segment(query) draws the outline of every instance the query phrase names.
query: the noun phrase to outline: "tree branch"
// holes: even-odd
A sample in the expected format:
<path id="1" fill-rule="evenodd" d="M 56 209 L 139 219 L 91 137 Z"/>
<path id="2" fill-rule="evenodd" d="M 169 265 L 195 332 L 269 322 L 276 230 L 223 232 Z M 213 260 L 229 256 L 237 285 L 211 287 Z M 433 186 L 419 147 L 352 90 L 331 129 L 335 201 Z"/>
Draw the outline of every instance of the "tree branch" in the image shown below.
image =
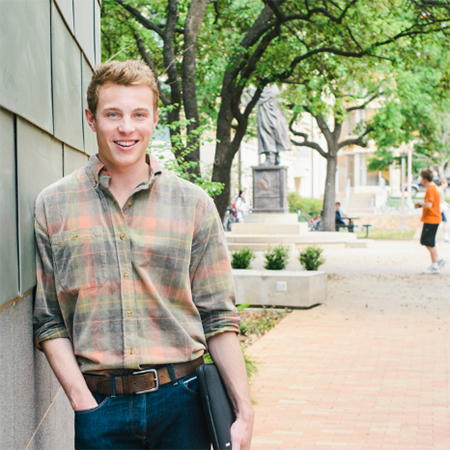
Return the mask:
<path id="1" fill-rule="evenodd" d="M 170 100 L 162 90 L 160 84 L 157 72 L 155 67 L 145 48 L 140 36 L 138 32 L 134 32 L 134 37 L 139 51 L 145 63 L 149 66 L 152 71 L 158 86 L 159 96 L 164 105 L 168 105 L 171 103 Z"/>
<path id="2" fill-rule="evenodd" d="M 114 0 L 133 15 L 139 23 L 141 23 L 144 27 L 148 29 L 156 32 L 160 37 L 164 38 L 164 31 L 157 25 L 141 14 L 138 10 L 127 4 L 122 0 Z"/>
<path id="3" fill-rule="evenodd" d="M 368 143 L 363 140 L 363 139 L 369 132 L 373 130 L 373 128 L 369 127 L 361 135 L 356 138 L 350 139 L 345 140 L 339 143 L 338 144 L 338 150 L 344 147 L 352 145 L 356 145 L 366 149 Z"/>
<path id="4" fill-rule="evenodd" d="M 356 110 L 362 110 L 366 108 L 373 100 L 377 98 L 383 94 L 383 92 L 379 92 L 374 94 L 367 100 L 367 101 L 360 105 L 350 107 L 346 108 L 346 111 L 349 112 Z"/>
<path id="5" fill-rule="evenodd" d="M 306 147 L 314 149 L 319 152 L 320 155 L 326 159 L 328 158 L 328 153 L 324 151 L 322 147 L 317 143 L 308 140 L 308 136 L 307 133 L 296 131 L 293 127 L 295 121 L 299 114 L 295 114 L 291 120 L 289 124 L 289 129 L 295 136 L 302 137 L 304 141 L 300 142 L 296 141 L 291 138 L 291 141 L 294 145 L 302 147 Z"/>
<path id="6" fill-rule="evenodd" d="M 323 117 L 324 116 L 319 115 L 315 116 L 316 115 L 313 115 L 320 129 L 328 143 L 331 143 L 333 139 L 332 133 Z"/>
<path id="7" fill-rule="evenodd" d="M 328 159 L 328 153 L 324 151 L 320 145 L 314 142 L 308 141 L 298 142 L 292 139 L 291 138 L 291 143 L 297 146 L 302 147 L 306 147 L 311 148 L 317 151 L 320 155 L 326 159 Z"/>

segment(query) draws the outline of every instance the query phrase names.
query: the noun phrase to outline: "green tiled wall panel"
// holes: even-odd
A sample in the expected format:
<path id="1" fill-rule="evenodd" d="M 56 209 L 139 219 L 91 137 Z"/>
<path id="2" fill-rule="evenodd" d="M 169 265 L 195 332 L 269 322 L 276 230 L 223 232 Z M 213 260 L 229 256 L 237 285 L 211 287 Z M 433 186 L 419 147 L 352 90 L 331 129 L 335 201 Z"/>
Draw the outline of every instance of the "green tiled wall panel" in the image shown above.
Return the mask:
<path id="1" fill-rule="evenodd" d="M 54 135 L 60 140 L 78 149 L 83 150 L 82 115 L 81 84 L 81 53 L 77 45 L 63 21 L 57 9 L 54 5 L 52 11 L 52 42 L 53 56 L 52 60 L 53 72 L 53 99 L 55 131 Z"/>
<path id="2" fill-rule="evenodd" d="M 19 292 L 18 275 L 17 246 L 16 200 L 15 171 L 15 151 L 14 128 L 14 115 L 0 108 L 0 134 L 2 143 L 0 171 L 0 256 L 0 306 L 17 297 Z"/>
<path id="3" fill-rule="evenodd" d="M 18 181 L 19 217 L 19 238 L 20 258 L 21 292 L 24 293 L 35 285 L 35 260 L 34 223 L 34 206 L 37 195 L 45 188 L 62 177 L 62 143 L 23 120 L 19 118 L 17 124 Z"/>
<path id="4" fill-rule="evenodd" d="M 0 58 L 1 62 L 0 79 L 0 106 L 23 117 L 52 134 L 53 133 L 51 79 L 50 4 L 49 0 L 0 0 Z"/>

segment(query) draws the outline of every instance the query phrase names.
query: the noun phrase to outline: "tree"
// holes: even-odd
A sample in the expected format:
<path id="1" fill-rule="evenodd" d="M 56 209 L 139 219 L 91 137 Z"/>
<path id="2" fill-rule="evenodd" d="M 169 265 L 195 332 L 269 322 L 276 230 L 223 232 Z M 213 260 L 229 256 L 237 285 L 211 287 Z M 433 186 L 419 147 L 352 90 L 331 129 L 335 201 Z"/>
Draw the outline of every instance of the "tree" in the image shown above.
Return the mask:
<path id="1" fill-rule="evenodd" d="M 290 77 L 288 88 L 283 96 L 297 102 L 290 105 L 292 112 L 289 129 L 296 138 L 291 140 L 294 145 L 310 148 L 316 151 L 327 160 L 327 171 L 323 211 L 323 222 L 325 230 L 334 230 L 335 226 L 336 176 L 338 151 L 344 147 L 356 145 L 365 148 L 367 144 L 366 138 L 371 129 L 364 121 L 357 128 L 355 137 L 341 140 L 342 128 L 344 122 L 352 111 L 363 110 L 382 95 L 382 88 L 381 77 L 386 65 L 375 62 L 369 58 L 338 60 L 334 56 L 318 55 L 313 58 L 298 71 L 295 77 Z M 297 130 L 295 124 L 299 115 L 306 112 L 313 117 L 326 141 L 326 149 L 322 147 L 318 141 L 311 141 L 307 133 Z"/>
<path id="2" fill-rule="evenodd" d="M 398 41 L 412 36 L 436 32 L 444 28 L 445 21 L 449 19 L 448 0 L 437 2 L 426 0 L 384 0 L 376 3 L 366 0 L 339 0 L 331 2 L 322 0 L 310 4 L 309 0 L 279 0 L 275 1 L 217 0 L 206 7 L 203 17 L 203 26 L 198 28 L 197 66 L 193 68 L 178 63 L 186 49 L 185 18 L 195 1 L 134 0 L 133 6 L 139 13 L 127 8 L 142 28 L 137 30 L 149 40 L 148 31 L 157 34 L 164 55 L 154 67 L 160 67 L 159 74 L 177 67 L 178 79 L 175 72 L 166 83 L 170 91 L 180 78 L 179 73 L 185 68 L 195 75 L 197 91 L 197 106 L 199 99 L 202 113 L 209 111 L 209 116 L 215 123 L 217 140 L 212 180 L 223 183 L 225 188 L 215 199 L 220 215 L 224 215 L 230 196 L 230 176 L 232 161 L 247 131 L 250 116 L 265 86 L 274 82 L 283 83 L 295 75 L 297 70 L 316 55 L 334 55 L 341 58 L 385 57 L 386 50 L 382 54 L 380 48 L 391 47 Z M 254 96 L 244 108 L 241 103 L 242 90 L 251 84 L 257 87 Z M 184 102 L 187 97 L 182 93 L 187 88 L 182 84 L 177 98 Z M 158 54 L 158 40 L 153 40 L 151 56 Z M 178 104 L 171 97 L 171 104 L 175 112 Z M 171 46 L 169 37 L 173 42 L 173 51 L 169 51 Z M 125 0 L 115 0 L 125 6 Z M 178 18 L 175 24 L 175 6 Z M 173 117 L 168 117 L 169 124 Z"/>
<path id="3" fill-rule="evenodd" d="M 450 60 L 448 49 L 440 42 L 429 40 L 425 46 L 421 44 L 420 49 L 413 45 L 411 52 L 416 55 L 420 51 L 421 58 L 414 64 L 398 67 L 395 74 L 395 82 L 385 100 L 383 106 L 373 118 L 371 135 L 376 141 L 378 149 L 369 163 L 369 170 L 382 170 L 390 165 L 399 162 L 399 157 L 394 157 L 393 149 L 398 148 L 403 143 L 414 142 L 413 167 L 416 171 L 422 168 L 433 168 L 442 178 L 450 162 Z"/>
<path id="4" fill-rule="evenodd" d="M 356 0 L 345 2 L 315 2 L 313 7 L 308 1 L 267 1 L 256 19 L 243 36 L 237 48 L 230 54 L 228 65 L 223 77 L 220 109 L 217 122 L 217 143 L 213 174 L 213 180 L 225 183 L 225 189 L 216 199 L 219 213 L 223 215 L 229 202 L 229 179 L 232 162 L 246 132 L 250 114 L 266 85 L 273 82 L 285 82 L 295 75 L 308 60 L 320 54 L 351 58 L 377 57 L 383 59 L 386 51 L 379 53 L 382 47 L 391 47 L 399 40 L 413 36 L 441 31 L 449 17 L 447 2 L 442 3 L 423 1 L 360 2 Z M 245 108 L 240 108 L 240 100 L 244 87 L 252 83 L 257 87 L 254 97 Z M 327 229 L 332 229 L 333 201 L 332 191 L 328 197 L 325 212 Z M 330 158 L 331 164 L 328 171 L 330 178 L 327 189 L 334 189 L 330 179 L 336 175 L 332 167 L 336 158 Z M 323 127 L 331 142 L 337 137 Z"/>
<path id="5" fill-rule="evenodd" d="M 429 167 L 433 168 L 441 179 L 445 177 L 446 170 L 450 165 L 450 105 L 446 104 L 444 108 L 434 112 L 431 118 L 434 126 L 422 134 L 420 140 L 415 146 L 415 155 L 419 164 L 423 167 Z"/>
<path id="6" fill-rule="evenodd" d="M 122 8 L 142 27 L 153 34 L 152 39 L 147 39 L 150 43 L 151 52 L 147 51 L 138 26 L 130 21 L 128 16 L 121 11 L 119 15 L 119 21 L 128 25 L 127 32 L 132 34 L 137 48 L 142 58 L 152 70 L 158 83 L 158 87 L 162 103 L 167 107 L 167 123 L 172 124 L 182 124 L 180 113 L 183 104 L 186 129 L 186 148 L 175 150 L 175 156 L 196 163 L 190 166 L 194 175 L 200 175 L 199 155 L 200 137 L 199 129 L 200 125 L 196 89 L 196 79 L 197 41 L 199 32 L 205 12 L 208 0 L 191 0 L 188 7 L 180 8 L 179 0 L 157 1 L 136 1 L 134 6 L 123 0 L 113 0 Z M 115 13 L 119 10 L 113 7 L 111 0 L 104 0 L 102 7 L 104 12 L 108 11 L 109 16 L 113 15 L 113 21 L 118 22 Z M 153 59 L 154 55 L 159 56 L 160 52 L 158 46 L 162 41 L 162 68 L 158 71 Z M 169 127 L 172 140 L 178 139 L 181 134 L 181 126 Z M 177 60 L 180 53 L 182 62 L 179 69 Z M 142 12 L 146 8 L 151 18 L 145 16 Z M 182 43 L 177 38 L 178 34 L 183 36 Z M 162 78 L 159 73 L 165 74 Z M 111 42 L 110 36 L 107 43 Z"/>

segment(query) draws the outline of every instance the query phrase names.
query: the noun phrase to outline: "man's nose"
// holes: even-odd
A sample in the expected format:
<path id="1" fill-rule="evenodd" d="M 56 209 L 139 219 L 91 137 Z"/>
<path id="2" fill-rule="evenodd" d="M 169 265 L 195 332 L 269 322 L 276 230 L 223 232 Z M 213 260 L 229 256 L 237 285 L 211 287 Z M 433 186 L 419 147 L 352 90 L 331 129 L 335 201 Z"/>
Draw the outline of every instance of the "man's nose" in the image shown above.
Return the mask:
<path id="1" fill-rule="evenodd" d="M 123 117 L 119 125 L 119 132 L 125 134 L 129 134 L 133 132 L 134 132 L 135 128 L 133 123 L 130 117 Z"/>

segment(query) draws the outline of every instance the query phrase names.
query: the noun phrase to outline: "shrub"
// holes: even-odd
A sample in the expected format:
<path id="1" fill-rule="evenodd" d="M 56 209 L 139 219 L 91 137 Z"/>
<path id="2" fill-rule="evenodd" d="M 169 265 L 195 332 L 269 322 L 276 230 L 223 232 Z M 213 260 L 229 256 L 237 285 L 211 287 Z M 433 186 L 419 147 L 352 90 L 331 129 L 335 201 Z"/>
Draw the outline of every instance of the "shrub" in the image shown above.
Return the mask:
<path id="1" fill-rule="evenodd" d="M 289 255 L 290 251 L 288 247 L 284 247 L 281 245 L 272 249 L 270 247 L 264 255 L 266 260 L 265 269 L 272 270 L 281 270 L 285 269 L 289 259 Z"/>
<path id="2" fill-rule="evenodd" d="M 317 270 L 321 265 L 325 263 L 325 259 L 322 254 L 324 249 L 317 246 L 309 246 L 299 252 L 299 261 L 303 267 L 304 266 L 306 270 Z"/>
<path id="3" fill-rule="evenodd" d="M 295 192 L 288 193 L 289 209 L 290 213 L 296 213 L 300 209 L 303 215 L 308 215 L 315 211 L 321 211 L 323 208 L 323 201 L 319 199 L 302 197 Z"/>
<path id="4" fill-rule="evenodd" d="M 246 248 L 241 249 L 243 250 L 233 252 L 232 255 L 231 265 L 233 269 L 245 269 L 250 268 L 251 262 L 255 257 L 253 250 Z"/>

